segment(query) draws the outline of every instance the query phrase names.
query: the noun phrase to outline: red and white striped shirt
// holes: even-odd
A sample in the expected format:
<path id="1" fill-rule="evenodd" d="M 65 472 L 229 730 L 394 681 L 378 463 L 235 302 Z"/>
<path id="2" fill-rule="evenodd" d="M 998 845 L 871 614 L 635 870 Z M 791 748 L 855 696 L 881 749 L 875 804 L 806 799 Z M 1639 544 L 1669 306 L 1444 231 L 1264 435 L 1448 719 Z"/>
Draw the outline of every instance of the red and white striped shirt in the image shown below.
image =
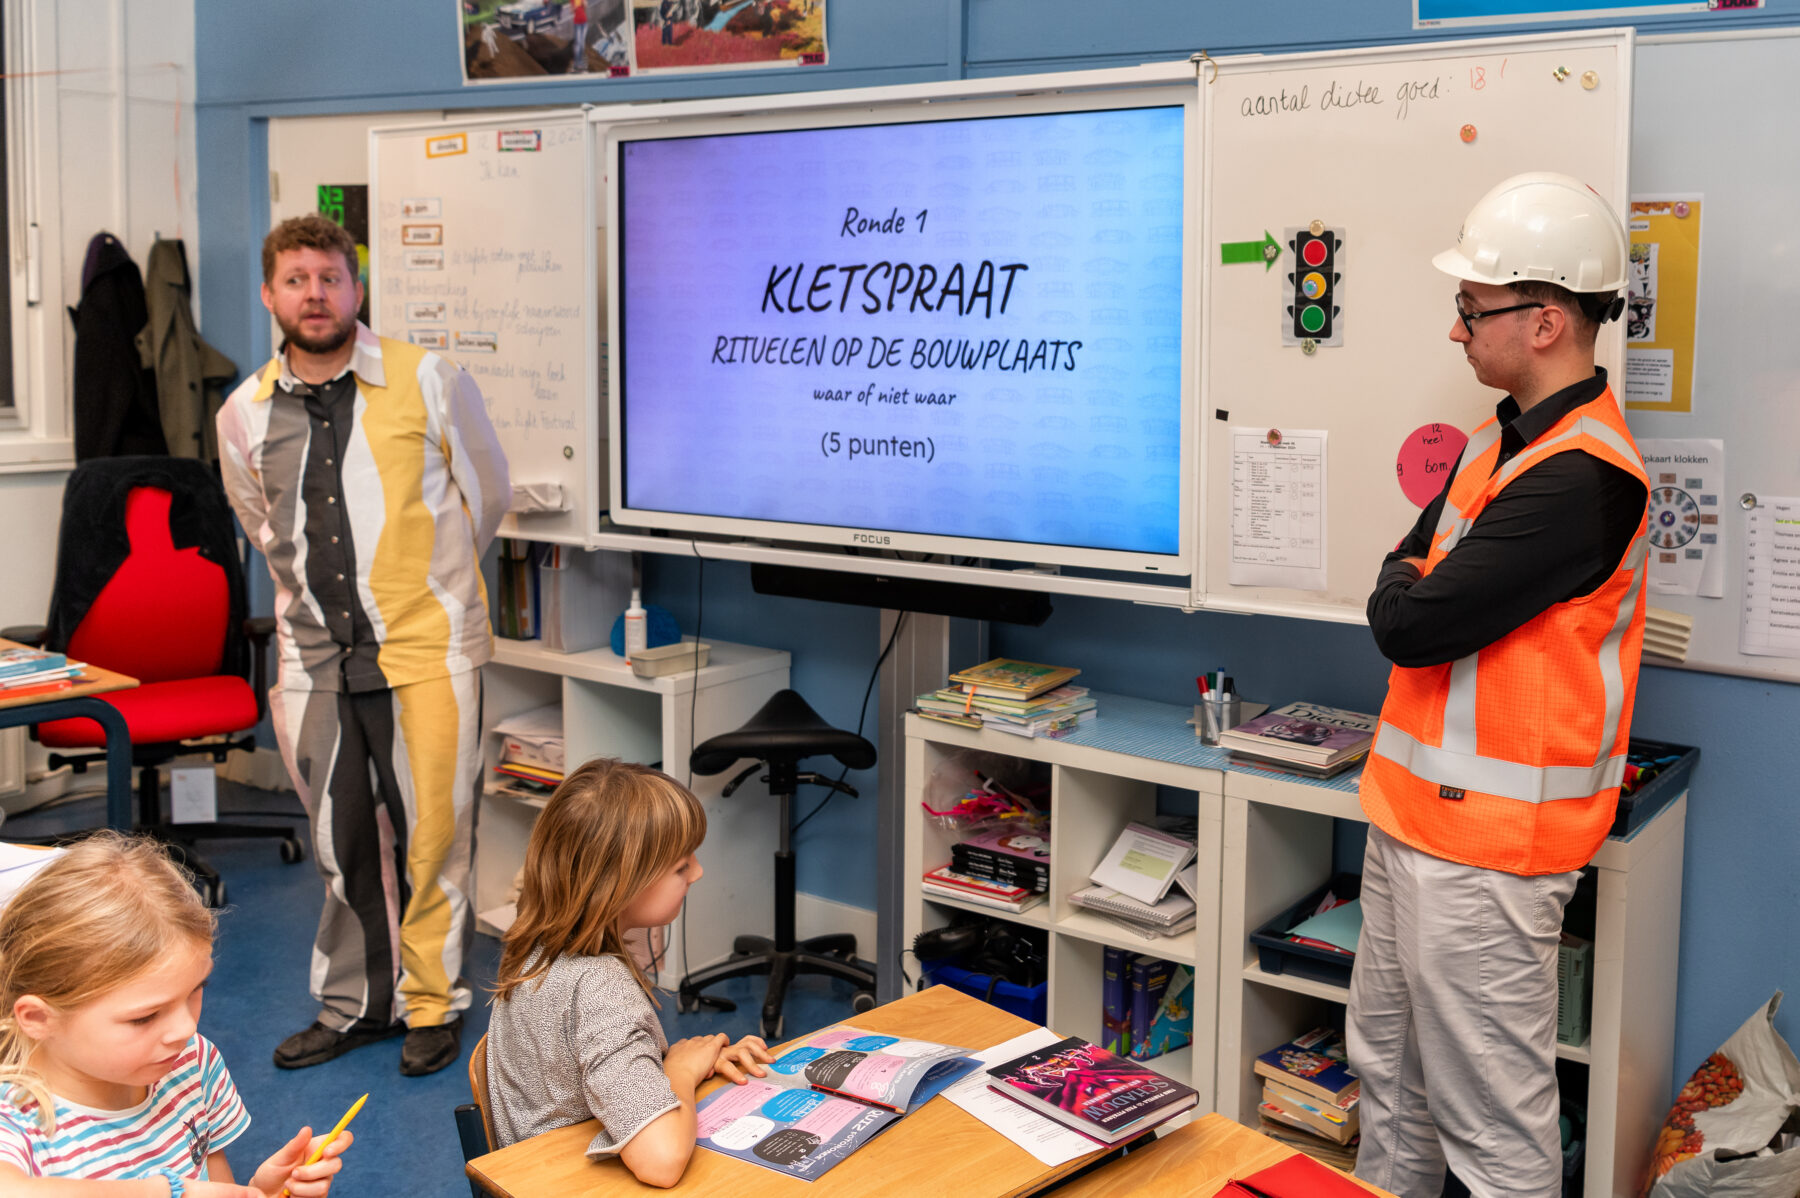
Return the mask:
<path id="1" fill-rule="evenodd" d="M 45 1134 L 37 1122 L 37 1103 L 15 1088 L 0 1098 L 0 1163 L 12 1164 L 29 1176 L 99 1179 L 134 1179 L 150 1177 L 167 1168 L 190 1180 L 204 1177 L 207 1157 L 241 1136 L 251 1122 L 220 1055 L 214 1044 L 196 1033 L 170 1073 L 152 1085 L 144 1101 L 129 1110 L 98 1110 L 55 1099 L 56 1131 Z"/>

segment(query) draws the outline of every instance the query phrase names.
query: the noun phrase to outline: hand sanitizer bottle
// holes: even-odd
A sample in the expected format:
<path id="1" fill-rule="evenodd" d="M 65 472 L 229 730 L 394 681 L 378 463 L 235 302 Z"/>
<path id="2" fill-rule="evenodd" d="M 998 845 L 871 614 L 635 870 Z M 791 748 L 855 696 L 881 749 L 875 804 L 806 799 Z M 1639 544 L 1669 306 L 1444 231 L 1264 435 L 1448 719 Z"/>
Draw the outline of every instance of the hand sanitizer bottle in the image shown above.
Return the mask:
<path id="1" fill-rule="evenodd" d="M 640 592 L 637 587 L 633 587 L 629 605 L 623 614 L 623 638 L 626 662 L 647 648 L 647 614 L 641 603 Z"/>

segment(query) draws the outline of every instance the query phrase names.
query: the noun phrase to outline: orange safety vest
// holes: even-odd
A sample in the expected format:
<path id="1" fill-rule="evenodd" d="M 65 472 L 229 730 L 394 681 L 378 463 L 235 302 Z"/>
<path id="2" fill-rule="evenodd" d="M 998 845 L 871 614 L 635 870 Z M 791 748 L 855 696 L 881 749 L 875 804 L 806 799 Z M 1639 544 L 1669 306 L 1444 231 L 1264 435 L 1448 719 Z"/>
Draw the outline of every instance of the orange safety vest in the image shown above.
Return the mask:
<path id="1" fill-rule="evenodd" d="M 1609 831 L 1624 767 L 1645 621 L 1644 592 L 1648 545 L 1646 512 L 1630 545 L 1608 580 L 1590 595 L 1559 603 L 1477 652 L 1453 662 L 1419 668 L 1395 667 L 1360 787 L 1362 808 L 1373 823 L 1408 846 L 1444 859 L 1521 875 L 1561 873 L 1587 865 Z M 1600 397 L 1576 408 L 1497 471 L 1501 426 L 1492 418 L 1473 432 L 1447 495 L 1424 569 L 1427 574 L 1451 552 L 1486 506 L 1523 472 L 1557 452 L 1581 451 L 1625 470 L 1649 487 L 1637 448 L 1609 388 Z"/>

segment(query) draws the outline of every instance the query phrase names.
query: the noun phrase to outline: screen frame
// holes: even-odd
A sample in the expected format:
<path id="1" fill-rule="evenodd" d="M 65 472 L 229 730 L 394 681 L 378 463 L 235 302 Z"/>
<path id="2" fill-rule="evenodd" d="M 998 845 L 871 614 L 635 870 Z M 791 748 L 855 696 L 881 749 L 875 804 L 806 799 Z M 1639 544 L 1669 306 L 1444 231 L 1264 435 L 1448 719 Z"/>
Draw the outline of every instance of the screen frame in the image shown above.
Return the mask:
<path id="1" fill-rule="evenodd" d="M 1199 451 L 1198 304 L 1201 282 L 1197 202 L 1200 192 L 1202 106 L 1195 84 L 1162 84 L 1026 95 L 829 104 L 793 111 L 636 121 L 615 124 L 606 129 L 603 154 L 607 331 L 614 350 L 608 353 L 608 495 L 613 523 L 629 527 L 841 548 L 891 550 L 1182 577 L 1196 574 Z M 793 523 L 756 518 L 626 507 L 624 502 L 625 444 L 622 416 L 623 326 L 620 159 L 624 145 L 637 141 L 1146 108 L 1174 108 L 1183 110 L 1182 279 L 1179 397 L 1178 531 L 1176 552 L 1170 554 L 837 525 Z"/>

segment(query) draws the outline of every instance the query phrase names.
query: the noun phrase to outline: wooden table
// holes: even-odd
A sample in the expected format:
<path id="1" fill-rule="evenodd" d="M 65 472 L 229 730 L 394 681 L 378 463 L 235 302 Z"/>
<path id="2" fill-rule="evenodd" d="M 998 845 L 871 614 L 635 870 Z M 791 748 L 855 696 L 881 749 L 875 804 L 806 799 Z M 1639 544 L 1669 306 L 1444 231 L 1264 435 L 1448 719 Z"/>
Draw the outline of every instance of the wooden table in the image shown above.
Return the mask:
<path id="1" fill-rule="evenodd" d="M 951 1194 L 1003 1198 L 1031 1194 L 1104 1155 L 1104 1148 L 1055 1168 L 1045 1165 L 949 1101 L 932 1100 L 811 1183 L 697 1147 L 678 1188 L 693 1192 L 755 1198 L 764 1195 L 817 1198 L 840 1194 L 869 1198 Z M 615 1158 L 598 1164 L 586 1160 L 585 1149 L 597 1126 L 592 1120 L 558 1129 L 475 1159 L 467 1164 L 468 1175 L 500 1198 L 538 1198 L 652 1193 Z M 1035 1025 L 942 985 L 853 1017 L 850 1022 L 871 1032 L 941 1042 L 979 1051 L 1031 1030 Z M 702 1088 L 704 1094 L 724 1083 L 716 1079 Z"/>
<path id="2" fill-rule="evenodd" d="M 1193 1195 L 1197 1198 L 1213 1198 L 1229 1179 L 1244 1178 L 1299 1153 L 1216 1113 L 1207 1114 L 1112 1163 L 1073 1182 L 1057 1192 L 1057 1198 L 1123 1198 L 1140 1195 Z M 1394 1198 L 1389 1192 L 1352 1178 L 1348 1179 L 1371 1194 Z"/>
<path id="3" fill-rule="evenodd" d="M 44 694 L 8 698 L 0 690 L 0 728 L 34 724 L 66 718 L 84 717 L 96 720 L 104 730 L 107 767 L 107 824 L 114 829 L 128 830 L 133 826 L 131 777 L 132 753 L 128 730 L 119 710 L 96 695 L 138 687 L 136 679 L 88 663 L 72 688 Z M 29 647 L 0 637 L 0 649 Z"/>

